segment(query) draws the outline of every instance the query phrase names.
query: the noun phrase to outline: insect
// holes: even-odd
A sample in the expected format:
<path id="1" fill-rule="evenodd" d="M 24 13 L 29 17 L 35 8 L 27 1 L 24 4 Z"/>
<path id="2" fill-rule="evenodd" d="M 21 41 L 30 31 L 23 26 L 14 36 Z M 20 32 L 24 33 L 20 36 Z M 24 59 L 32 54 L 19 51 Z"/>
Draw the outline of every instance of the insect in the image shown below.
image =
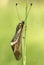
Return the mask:
<path id="1" fill-rule="evenodd" d="M 22 50 L 21 52 L 22 48 L 21 46 L 22 40 L 21 41 L 23 27 L 24 25 L 24 21 L 22 21 L 22 22 L 18 24 L 16 28 L 16 32 L 15 35 L 11 41 L 11 46 L 15 56 L 18 61 L 20 59 L 22 55 Z"/>
<path id="2" fill-rule="evenodd" d="M 26 21 L 22 21 L 17 25 L 15 34 L 12 40 L 11 41 L 11 45 L 14 55 L 16 59 L 16 60 L 20 60 L 22 56 L 22 34 L 23 28 L 25 23 L 24 22 Z M 30 10 L 29 8 L 29 12 L 28 10 L 27 17 L 28 15 Z M 17 7 L 17 2 L 16 5 Z M 31 5 L 32 7 L 32 4 Z M 25 19 L 26 19 L 26 18 L 25 17 Z"/>

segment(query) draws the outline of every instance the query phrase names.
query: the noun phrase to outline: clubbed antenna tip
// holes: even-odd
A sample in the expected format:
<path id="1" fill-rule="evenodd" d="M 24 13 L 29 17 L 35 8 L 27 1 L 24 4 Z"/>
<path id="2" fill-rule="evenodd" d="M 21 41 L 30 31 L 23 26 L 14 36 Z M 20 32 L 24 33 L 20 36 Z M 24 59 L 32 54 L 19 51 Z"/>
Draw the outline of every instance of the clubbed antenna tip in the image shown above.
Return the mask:
<path id="1" fill-rule="evenodd" d="M 29 4 L 32 6 L 32 3 Z"/>
<path id="2" fill-rule="evenodd" d="M 16 7 L 18 4 L 19 3 L 16 3 Z"/>

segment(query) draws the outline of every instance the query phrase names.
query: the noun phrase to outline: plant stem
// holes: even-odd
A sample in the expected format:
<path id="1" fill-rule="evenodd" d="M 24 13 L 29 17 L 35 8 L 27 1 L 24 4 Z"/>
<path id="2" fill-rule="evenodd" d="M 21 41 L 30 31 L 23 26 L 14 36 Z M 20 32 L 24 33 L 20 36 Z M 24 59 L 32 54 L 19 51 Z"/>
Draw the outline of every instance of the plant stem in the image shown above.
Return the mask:
<path id="1" fill-rule="evenodd" d="M 24 38 L 22 44 L 22 49 L 23 61 L 23 65 L 26 65 L 26 35 L 27 23 L 27 0 L 26 1 L 26 13 L 25 17 L 26 15 L 25 19 L 26 18 L 25 22 L 25 26 L 24 35 L 23 34 Z"/>

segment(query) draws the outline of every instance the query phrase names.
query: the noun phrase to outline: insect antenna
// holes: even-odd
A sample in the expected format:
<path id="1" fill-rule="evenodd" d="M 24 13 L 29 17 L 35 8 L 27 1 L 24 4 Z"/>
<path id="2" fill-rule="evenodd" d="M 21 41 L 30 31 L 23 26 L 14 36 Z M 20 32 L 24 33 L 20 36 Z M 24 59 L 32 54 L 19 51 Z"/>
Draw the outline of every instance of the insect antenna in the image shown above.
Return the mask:
<path id="1" fill-rule="evenodd" d="M 30 6 L 26 16 L 24 20 L 25 22 L 27 18 L 31 9 L 32 5 L 32 3 L 30 3 Z"/>
<path id="2" fill-rule="evenodd" d="M 18 3 L 16 3 L 16 10 L 19 21 L 21 20 L 20 16 L 19 15 L 18 9 L 17 6 L 18 8 Z"/>

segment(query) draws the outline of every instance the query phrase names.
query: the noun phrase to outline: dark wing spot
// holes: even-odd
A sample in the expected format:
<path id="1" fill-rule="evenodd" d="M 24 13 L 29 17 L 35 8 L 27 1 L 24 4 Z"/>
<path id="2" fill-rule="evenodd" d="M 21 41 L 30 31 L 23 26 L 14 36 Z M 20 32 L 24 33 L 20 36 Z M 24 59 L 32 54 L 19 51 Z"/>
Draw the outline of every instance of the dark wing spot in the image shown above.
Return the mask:
<path id="1" fill-rule="evenodd" d="M 14 54 L 16 59 L 19 60 L 21 57 L 21 55 L 19 51 L 16 51 Z"/>

